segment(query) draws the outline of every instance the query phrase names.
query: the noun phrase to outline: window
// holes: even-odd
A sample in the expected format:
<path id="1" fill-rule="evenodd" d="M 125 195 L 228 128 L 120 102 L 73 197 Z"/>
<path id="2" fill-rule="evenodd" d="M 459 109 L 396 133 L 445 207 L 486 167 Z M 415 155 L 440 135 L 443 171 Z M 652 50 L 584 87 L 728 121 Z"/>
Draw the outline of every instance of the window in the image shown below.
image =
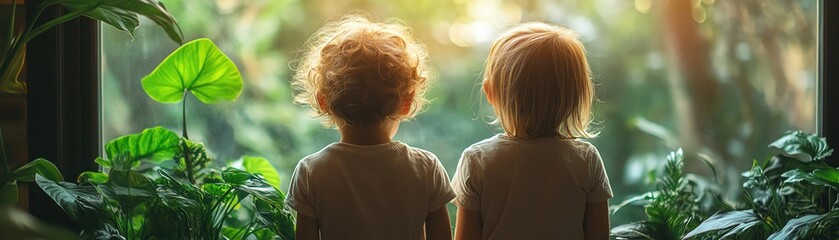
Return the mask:
<path id="1" fill-rule="evenodd" d="M 435 78 L 428 96 L 433 101 L 429 108 L 412 121 L 403 124 L 396 139 L 434 152 L 452 175 L 463 148 L 500 131 L 484 121 L 491 112 L 483 103 L 478 83 L 489 45 L 505 26 L 520 22 L 541 20 L 565 26 L 578 31 L 587 47 L 601 102 L 595 106 L 595 118 L 600 121 L 601 135 L 592 140 L 603 156 L 618 202 L 644 188 L 645 173 L 661 164 L 667 152 L 681 146 L 691 153 L 702 153 L 715 160 L 722 186 L 731 189 L 739 184 L 739 173 L 751 166 L 751 160 L 767 157 L 766 145 L 788 129 L 816 132 L 817 121 L 819 2 L 806 0 L 790 1 L 718 1 L 712 0 L 666 1 L 639 0 L 555 1 L 542 0 L 524 1 L 470 0 L 404 1 L 366 0 L 340 2 L 215 0 L 211 1 L 163 0 L 183 29 L 187 39 L 205 37 L 213 39 L 237 64 L 245 79 L 245 90 L 236 102 L 207 106 L 188 98 L 191 137 L 206 144 L 218 161 L 232 160 L 244 154 L 267 157 L 278 168 L 286 185 L 297 160 L 338 139 L 337 131 L 322 128 L 318 119 L 310 118 L 307 108 L 293 105 L 288 81 L 293 73 L 288 66 L 307 37 L 328 20 L 354 9 L 365 10 L 380 19 L 391 17 L 401 18 L 428 47 Z M 180 130 L 180 105 L 160 105 L 145 96 L 139 81 L 176 47 L 153 23 L 144 19 L 134 39 L 106 25 L 102 28 L 102 112 L 104 141 L 156 125 Z M 687 171 L 710 177 L 710 171 L 698 159 L 687 159 Z M 614 225 L 627 220 L 616 218 Z"/>

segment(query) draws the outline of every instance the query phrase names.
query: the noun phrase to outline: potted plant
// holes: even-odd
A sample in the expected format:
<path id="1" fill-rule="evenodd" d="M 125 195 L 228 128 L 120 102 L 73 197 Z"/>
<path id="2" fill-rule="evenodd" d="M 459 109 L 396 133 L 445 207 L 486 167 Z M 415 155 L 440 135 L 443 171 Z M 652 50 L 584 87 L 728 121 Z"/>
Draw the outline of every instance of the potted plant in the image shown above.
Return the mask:
<path id="1" fill-rule="evenodd" d="M 279 175 L 266 159 L 246 156 L 235 162 L 221 166 L 214 162 L 201 143 L 188 139 L 187 118 L 183 115 L 183 131 L 181 136 L 163 127 L 148 128 L 140 133 L 123 136 L 109 142 L 105 147 L 105 156 L 95 160 L 103 170 L 81 173 L 78 183 L 56 182 L 37 176 L 37 184 L 73 218 L 83 226 L 82 236 L 93 238 L 148 239 L 274 239 L 294 239 L 293 218 L 289 209 L 283 202 L 284 196 L 279 190 Z M 143 89 L 154 100 L 164 103 L 182 103 L 183 113 L 187 108 L 183 98 L 193 95 L 201 102 L 209 104 L 235 100 L 242 90 L 242 79 L 237 67 L 208 39 L 198 39 L 185 44 L 173 52 L 150 74 L 142 80 Z"/>

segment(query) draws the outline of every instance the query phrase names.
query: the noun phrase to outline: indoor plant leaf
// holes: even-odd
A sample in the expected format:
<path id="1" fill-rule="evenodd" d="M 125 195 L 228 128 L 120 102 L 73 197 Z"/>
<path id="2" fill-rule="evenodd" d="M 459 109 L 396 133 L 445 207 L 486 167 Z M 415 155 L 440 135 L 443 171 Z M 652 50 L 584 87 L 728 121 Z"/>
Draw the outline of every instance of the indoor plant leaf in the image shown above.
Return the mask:
<path id="1" fill-rule="evenodd" d="M 214 103 L 224 100 L 235 100 L 241 92 L 243 87 L 242 78 L 236 65 L 209 39 L 201 38 L 187 43 L 177 49 L 167 57 L 147 76 L 142 79 L 142 87 L 151 98 L 161 103 L 175 103 L 181 101 L 185 95 L 185 91 L 189 91 L 199 100 L 204 103 Z"/>
<path id="2" fill-rule="evenodd" d="M 108 175 L 102 172 L 90 171 L 86 171 L 81 173 L 78 177 L 78 182 L 81 183 L 102 184 L 106 183 L 109 180 Z"/>
<path id="3" fill-rule="evenodd" d="M 269 184 L 274 187 L 278 189 L 280 188 L 281 179 L 279 174 L 276 170 L 270 163 L 267 159 L 261 157 L 243 156 L 242 159 L 242 163 L 244 170 L 250 173 L 254 174 L 258 174 L 262 175 Z"/>
<path id="4" fill-rule="evenodd" d="M 797 159 L 803 162 L 809 162 L 814 160 L 818 160 L 831 155 L 833 150 L 829 148 L 826 139 L 815 134 L 809 134 L 799 131 L 795 131 L 793 132 L 788 132 L 783 136 L 769 145 L 770 152 Z"/>
<path id="5" fill-rule="evenodd" d="M 35 175 L 37 185 L 71 217 L 77 222 L 81 224 L 87 228 L 91 227 L 92 222 L 98 222 L 98 217 L 94 211 L 104 209 L 102 198 L 93 186 L 89 185 L 80 185 L 64 182 L 55 182 L 47 179 L 39 175 Z"/>
<path id="6" fill-rule="evenodd" d="M 732 228 L 734 228 L 725 235 L 733 235 L 732 231 L 743 231 L 754 225 L 761 221 L 761 218 L 751 210 L 744 210 L 740 211 L 734 211 L 723 213 L 718 213 L 713 215 L 683 237 L 685 239 L 700 235 L 701 234 Z M 739 227 L 743 225 L 747 227 Z"/>
<path id="7" fill-rule="evenodd" d="M 126 135 L 113 140 L 104 146 L 108 158 L 112 161 L 120 154 L 127 154 L 127 161 L 131 162 L 135 160 L 148 159 L 153 162 L 158 163 L 164 160 L 172 158 L 178 150 L 178 143 L 180 138 L 173 132 L 160 126 L 149 128 L 138 134 Z"/>
<path id="8" fill-rule="evenodd" d="M 826 215 L 806 215 L 804 216 L 789 220 L 784 227 L 780 231 L 776 232 L 769 236 L 768 240 L 775 240 L 794 239 L 798 237 L 802 230 L 806 230 L 810 225 L 822 219 Z"/>
<path id="9" fill-rule="evenodd" d="M 83 0 L 49 0 L 42 3 L 44 7 L 53 4 L 59 4 L 72 11 L 89 9 L 82 14 L 85 16 L 103 22 L 129 34 L 133 37 L 133 32 L 140 24 L 137 14 L 142 15 L 150 19 L 162 28 L 172 40 L 179 44 L 183 43 L 183 34 L 176 20 L 170 15 L 161 2 L 154 0 L 101 0 L 97 1 Z"/>
<path id="10" fill-rule="evenodd" d="M 272 204 L 260 199 L 254 199 L 253 201 L 257 219 L 262 224 L 270 229 L 282 239 L 285 240 L 294 239 L 294 219 L 290 211 L 283 205 Z"/>
<path id="11" fill-rule="evenodd" d="M 39 158 L 34 160 L 12 172 L 11 179 L 19 181 L 31 182 L 35 180 L 35 175 L 36 173 L 49 180 L 56 182 L 62 181 L 64 180 L 61 174 L 54 164 L 42 158 Z"/>
<path id="12" fill-rule="evenodd" d="M 823 181 L 831 183 L 831 185 L 835 187 L 839 187 L 839 170 L 831 168 L 828 168 L 824 169 L 819 169 L 815 170 L 812 174 L 816 177 L 817 177 L 823 180 Z"/>

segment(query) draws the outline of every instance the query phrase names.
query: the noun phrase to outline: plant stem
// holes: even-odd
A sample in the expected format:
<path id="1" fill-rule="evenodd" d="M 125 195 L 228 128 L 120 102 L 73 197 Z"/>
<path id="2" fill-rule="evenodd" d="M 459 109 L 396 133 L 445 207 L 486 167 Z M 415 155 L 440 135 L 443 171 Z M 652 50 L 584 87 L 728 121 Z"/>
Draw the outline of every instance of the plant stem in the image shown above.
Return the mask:
<path id="1" fill-rule="evenodd" d="M 185 139 L 189 139 L 188 134 L 187 128 L 186 109 L 186 104 L 188 91 L 184 91 L 184 96 L 182 100 L 182 126 L 183 130 L 182 134 Z"/>
<path id="2" fill-rule="evenodd" d="M 9 29 L 7 39 L 7 44 L 11 44 L 9 45 L 10 47 L 14 37 L 14 32 L 16 14 L 16 10 L 17 0 L 12 0 L 11 7 L 11 11 L 9 23 Z"/>

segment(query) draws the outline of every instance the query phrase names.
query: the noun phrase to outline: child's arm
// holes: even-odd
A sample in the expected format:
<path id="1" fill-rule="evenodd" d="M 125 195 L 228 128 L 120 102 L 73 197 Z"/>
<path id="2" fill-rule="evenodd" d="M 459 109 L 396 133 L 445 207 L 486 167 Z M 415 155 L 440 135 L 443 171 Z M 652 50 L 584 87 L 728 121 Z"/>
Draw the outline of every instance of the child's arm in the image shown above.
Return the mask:
<path id="1" fill-rule="evenodd" d="M 601 202 L 587 203 L 585 211 L 584 223 L 585 240 L 594 240 L 609 239 L 609 224 L 608 201 L 603 201 Z"/>
<path id="2" fill-rule="evenodd" d="M 312 218 L 298 213 L 296 220 L 296 239 L 301 240 L 320 240 L 319 231 L 319 227 L 317 219 Z"/>
<path id="3" fill-rule="evenodd" d="M 431 212 L 427 215 L 426 222 L 426 239 L 431 240 L 452 240 L 451 230 L 451 226 L 449 218 L 447 209 L 444 204 L 440 209 Z"/>
<path id="4" fill-rule="evenodd" d="M 456 223 L 455 239 L 460 240 L 473 240 L 481 239 L 482 229 L 482 224 L 479 211 L 473 211 L 467 210 L 463 208 L 458 208 Z"/>

